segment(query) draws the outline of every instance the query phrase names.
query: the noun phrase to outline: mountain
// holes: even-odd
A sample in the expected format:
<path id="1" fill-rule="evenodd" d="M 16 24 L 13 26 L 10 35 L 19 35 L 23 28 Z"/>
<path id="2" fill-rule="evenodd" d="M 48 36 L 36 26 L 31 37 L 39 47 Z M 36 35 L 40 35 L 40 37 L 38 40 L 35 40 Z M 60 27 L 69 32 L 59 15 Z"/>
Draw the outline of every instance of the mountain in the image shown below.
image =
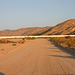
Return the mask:
<path id="1" fill-rule="evenodd" d="M 8 29 L 5 29 L 5 31 L 9 31 L 8 32 L 12 30 Z"/>
<path id="2" fill-rule="evenodd" d="M 48 30 L 44 32 L 42 33 L 44 34 L 40 33 L 41 36 L 41 34 L 44 35 L 63 35 L 67 34 L 65 35 L 70 34 L 75 35 L 75 19 L 71 19 L 69 20 L 68 20 L 64 22 L 60 23 L 53 27 L 52 27 Z"/>
<path id="3" fill-rule="evenodd" d="M 37 34 L 45 31 L 46 30 L 47 30 L 51 27 L 46 26 L 48 27 L 36 27 L 24 28 L 19 29 L 15 30 L 8 31 L 6 30 L 0 31 L 0 36 L 20 36 L 23 35 L 21 36 L 26 35 L 35 35 L 37 32 Z"/>
<path id="4" fill-rule="evenodd" d="M 33 35 L 71 35 L 69 34 L 75 35 L 75 19 L 71 19 L 69 20 L 68 20 L 64 22 L 60 23 L 55 26 L 51 27 L 47 26 L 48 27 L 34 27 L 26 28 L 22 28 L 15 30 L 7 30 L 9 29 L 1 31 L 0 32 L 0 36 L 19 36 L 28 35 L 26 36 Z"/>

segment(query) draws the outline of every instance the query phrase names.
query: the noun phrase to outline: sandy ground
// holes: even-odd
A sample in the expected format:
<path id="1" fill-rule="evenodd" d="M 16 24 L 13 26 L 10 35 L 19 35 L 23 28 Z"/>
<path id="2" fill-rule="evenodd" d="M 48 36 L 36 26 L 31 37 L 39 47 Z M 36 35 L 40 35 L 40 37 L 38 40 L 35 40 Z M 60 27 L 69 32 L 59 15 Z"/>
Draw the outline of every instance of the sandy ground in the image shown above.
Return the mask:
<path id="1" fill-rule="evenodd" d="M 17 43 L 0 43 L 0 56 L 8 53 L 12 51 L 23 44 L 19 43 L 18 42 L 23 41 L 22 39 L 7 39 L 9 40 Z M 15 44 L 16 44 L 16 46 L 12 45 Z"/>
<path id="2" fill-rule="evenodd" d="M 52 44 L 46 39 L 35 39 L 37 40 L 33 40 L 24 44 L 20 47 L 19 46 L 15 52 L 12 52 L 12 54 L 7 54 L 3 56 L 0 56 L 0 73 L 4 73 L 2 74 L 0 75 L 62 75 L 60 74 L 65 75 L 72 75 L 72 74 L 74 75 L 75 73 L 75 56 L 66 52 L 65 52 L 61 49 L 60 49 Z"/>
<path id="3" fill-rule="evenodd" d="M 10 43 L 6 44 L 0 44 L 0 55 L 2 55 L 6 54 L 11 51 L 18 47 L 19 46 L 21 45 L 17 43 L 16 42 L 16 46 L 13 46 L 13 43 L 9 44 Z"/>

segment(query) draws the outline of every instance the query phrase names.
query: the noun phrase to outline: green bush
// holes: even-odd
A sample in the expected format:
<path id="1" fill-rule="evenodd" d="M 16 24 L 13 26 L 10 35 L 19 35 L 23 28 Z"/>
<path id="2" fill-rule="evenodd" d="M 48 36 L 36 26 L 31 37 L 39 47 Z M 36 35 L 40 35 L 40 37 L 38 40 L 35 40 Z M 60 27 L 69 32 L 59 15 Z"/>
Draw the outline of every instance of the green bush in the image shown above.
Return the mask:
<path id="1" fill-rule="evenodd" d="M 13 46 L 16 46 L 16 44 L 13 44 Z"/>
<path id="2" fill-rule="evenodd" d="M 20 42 L 23 44 L 25 42 Z"/>

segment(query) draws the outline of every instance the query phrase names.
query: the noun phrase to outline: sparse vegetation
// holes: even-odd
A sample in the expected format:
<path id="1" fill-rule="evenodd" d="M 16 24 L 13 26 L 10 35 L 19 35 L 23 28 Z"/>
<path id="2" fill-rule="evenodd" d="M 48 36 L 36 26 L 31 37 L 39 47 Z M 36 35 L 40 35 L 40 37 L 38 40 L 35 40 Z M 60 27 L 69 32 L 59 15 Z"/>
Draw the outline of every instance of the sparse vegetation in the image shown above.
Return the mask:
<path id="1" fill-rule="evenodd" d="M 32 40 L 37 39 L 34 37 L 28 37 L 25 39 Z"/>
<path id="2" fill-rule="evenodd" d="M 25 40 L 25 38 L 21 39 L 24 40 Z"/>
<path id="3" fill-rule="evenodd" d="M 74 48 L 75 48 L 75 37 L 65 37 L 61 38 L 50 38 L 50 40 L 51 40 L 58 43 L 59 44 L 63 46 Z"/>
<path id="4" fill-rule="evenodd" d="M 23 41 L 22 44 L 24 43 Z"/>
<path id="5" fill-rule="evenodd" d="M 22 43 L 23 45 L 26 40 L 24 39 L 23 41 L 21 37 L 20 39 L 15 38 L 17 39 L 11 38 L 7 38 L 9 39 L 0 39 L 0 54 L 5 54 L 12 51 L 13 50 L 18 47 L 22 45 Z"/>
<path id="6" fill-rule="evenodd" d="M 4 51 L 4 49 L 0 49 L 3 51 Z"/>
<path id="7" fill-rule="evenodd" d="M 21 41 L 17 43 L 22 44 L 26 41 Z"/>
<path id="8" fill-rule="evenodd" d="M 2 39 L 1 38 L 0 43 L 7 43 L 10 42 L 6 39 Z"/>
<path id="9" fill-rule="evenodd" d="M 19 40 L 11 39 L 0 39 L 0 43 L 7 43 L 5 44 L 10 43 L 16 44 L 14 43 L 19 43 L 23 44 L 25 42 L 25 38 L 21 39 L 23 40 Z"/>
<path id="10" fill-rule="evenodd" d="M 67 36 L 64 38 L 71 38 L 71 36 Z"/>
<path id="11" fill-rule="evenodd" d="M 0 43 L 16 43 L 16 42 L 8 40 L 9 39 L 0 39 Z"/>
<path id="12" fill-rule="evenodd" d="M 13 44 L 13 46 L 16 46 L 16 44 Z"/>

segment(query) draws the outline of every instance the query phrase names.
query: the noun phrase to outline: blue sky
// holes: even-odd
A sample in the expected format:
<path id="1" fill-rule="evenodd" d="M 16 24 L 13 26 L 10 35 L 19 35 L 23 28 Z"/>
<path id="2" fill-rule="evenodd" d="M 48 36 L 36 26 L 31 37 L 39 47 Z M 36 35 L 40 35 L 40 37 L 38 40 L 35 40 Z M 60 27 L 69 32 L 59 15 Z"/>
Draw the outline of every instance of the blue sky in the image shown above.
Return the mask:
<path id="1" fill-rule="evenodd" d="M 0 30 L 7 29 L 15 29 L 29 27 L 40 27 L 49 26 L 53 26 L 59 23 L 69 19 L 75 19 L 75 0 L 0 0 Z"/>

